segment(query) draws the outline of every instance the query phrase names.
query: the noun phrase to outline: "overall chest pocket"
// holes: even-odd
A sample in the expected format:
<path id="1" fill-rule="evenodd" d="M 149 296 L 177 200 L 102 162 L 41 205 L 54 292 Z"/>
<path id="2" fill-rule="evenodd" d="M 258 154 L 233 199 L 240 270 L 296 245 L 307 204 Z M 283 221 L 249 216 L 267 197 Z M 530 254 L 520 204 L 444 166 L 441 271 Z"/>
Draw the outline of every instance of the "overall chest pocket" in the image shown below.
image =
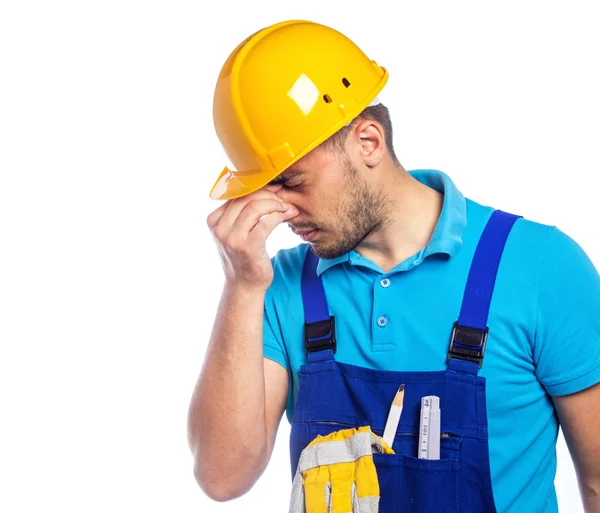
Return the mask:
<path id="1" fill-rule="evenodd" d="M 418 435 L 406 433 L 397 435 L 393 445 L 396 455 L 380 454 L 373 455 L 379 478 L 382 507 L 380 513 L 394 512 L 411 513 L 459 513 L 459 459 L 462 437 L 444 434 L 440 441 L 440 459 L 436 461 L 416 458 Z"/>
<path id="2" fill-rule="evenodd" d="M 397 454 L 389 454 L 373 453 L 373 459 L 376 469 L 380 492 L 379 513 L 459 513 L 459 487 L 458 483 L 459 459 L 462 437 L 449 434 L 442 435 L 440 442 L 440 460 L 427 460 L 417 458 L 418 435 L 414 433 L 397 433 L 392 447 Z M 351 422 L 322 422 L 310 423 L 311 437 L 318 435 L 325 435 L 337 430 L 357 426 Z M 382 436 L 381 431 L 374 428 L 373 433 Z"/>
<path id="3" fill-rule="evenodd" d="M 434 460 L 419 459 L 408 456 L 399 456 L 398 475 L 397 503 L 398 511 L 409 513 L 441 512 L 448 513 L 459 513 L 458 460 L 453 458 Z"/>

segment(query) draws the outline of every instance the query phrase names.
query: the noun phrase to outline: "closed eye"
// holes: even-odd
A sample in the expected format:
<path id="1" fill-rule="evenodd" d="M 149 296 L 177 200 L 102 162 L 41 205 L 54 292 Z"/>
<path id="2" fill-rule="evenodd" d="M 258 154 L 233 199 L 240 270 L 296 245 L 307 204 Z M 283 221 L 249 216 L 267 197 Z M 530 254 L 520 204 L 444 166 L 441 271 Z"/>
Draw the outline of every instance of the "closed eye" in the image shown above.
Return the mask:
<path id="1" fill-rule="evenodd" d="M 291 189 L 296 188 L 300 186 L 304 183 L 304 179 L 302 174 L 298 174 L 288 178 L 283 181 L 283 187 L 286 189 Z"/>
<path id="2" fill-rule="evenodd" d="M 303 174 L 296 174 L 289 176 L 281 175 L 275 178 L 269 182 L 269 185 L 282 185 L 285 187 L 295 187 L 300 184 L 303 180 L 302 179 Z"/>

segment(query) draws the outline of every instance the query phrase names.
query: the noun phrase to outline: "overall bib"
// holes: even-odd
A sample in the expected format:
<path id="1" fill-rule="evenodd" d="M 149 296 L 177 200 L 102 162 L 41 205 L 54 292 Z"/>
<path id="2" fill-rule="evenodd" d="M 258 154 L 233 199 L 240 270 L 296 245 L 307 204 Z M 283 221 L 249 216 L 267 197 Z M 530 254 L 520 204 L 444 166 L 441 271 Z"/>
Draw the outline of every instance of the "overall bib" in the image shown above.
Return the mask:
<path id="1" fill-rule="evenodd" d="M 382 436 L 390 407 L 400 384 L 405 384 L 403 412 L 392 446 L 395 454 L 373 453 L 380 489 L 379 513 L 461 513 L 496 512 L 492 489 L 489 460 L 485 378 L 477 375 L 483 360 L 488 331 L 487 322 L 496 275 L 507 238 L 515 221 L 520 217 L 496 209 L 490 218 L 481 236 L 470 267 L 458 321 L 453 325 L 446 370 L 429 372 L 383 371 L 337 362 L 334 356 L 336 346 L 334 318 L 330 316 L 321 279 L 316 273 L 318 259 L 309 248 L 306 255 L 301 283 L 305 317 L 305 344 L 308 362 L 300 368 L 300 389 L 291 426 L 290 445 L 290 458 L 293 477 L 302 451 L 318 435 L 325 435 L 341 429 L 369 426 L 375 434 Z M 421 397 L 432 395 L 440 397 L 441 423 L 440 460 L 429 460 L 417 458 L 419 433 Z"/>

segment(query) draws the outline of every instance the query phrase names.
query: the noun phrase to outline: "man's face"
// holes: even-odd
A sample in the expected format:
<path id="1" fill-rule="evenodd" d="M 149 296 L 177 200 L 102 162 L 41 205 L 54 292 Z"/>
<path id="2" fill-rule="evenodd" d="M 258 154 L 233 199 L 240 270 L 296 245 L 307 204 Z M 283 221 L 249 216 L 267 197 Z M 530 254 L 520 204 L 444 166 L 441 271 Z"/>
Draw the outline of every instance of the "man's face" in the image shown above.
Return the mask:
<path id="1" fill-rule="evenodd" d="M 341 255 L 356 247 L 366 236 L 380 228 L 385 219 L 383 193 L 381 189 L 369 184 L 361 172 L 352 162 L 348 154 L 322 147 L 317 147 L 290 167 L 270 183 L 267 188 L 276 184 L 284 186 L 276 192 L 280 199 L 295 206 L 300 214 L 288 221 L 290 228 L 310 244 L 315 254 L 320 258 L 331 259 Z"/>

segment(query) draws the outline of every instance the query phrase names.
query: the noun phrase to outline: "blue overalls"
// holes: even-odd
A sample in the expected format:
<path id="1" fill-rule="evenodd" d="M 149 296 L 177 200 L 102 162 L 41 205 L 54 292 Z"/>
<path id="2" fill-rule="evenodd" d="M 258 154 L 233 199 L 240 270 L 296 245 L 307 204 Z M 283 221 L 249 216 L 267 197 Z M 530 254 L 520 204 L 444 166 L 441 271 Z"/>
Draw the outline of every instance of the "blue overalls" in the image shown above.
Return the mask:
<path id="1" fill-rule="evenodd" d="M 305 317 L 305 343 L 308 361 L 300 369 L 300 387 L 291 427 L 290 444 L 290 458 L 293 476 L 296 470 L 300 453 L 316 436 L 351 427 L 370 426 L 373 432 L 382 437 L 390 407 L 400 384 L 405 384 L 403 412 L 392 447 L 396 454 L 373 454 L 380 487 L 379 513 L 460 513 L 496 512 L 492 490 L 489 460 L 485 378 L 477 375 L 483 360 L 488 331 L 487 322 L 494 285 L 502 253 L 511 228 L 519 217 L 496 209 L 490 218 L 481 236 L 471 264 L 458 320 L 452 328 L 446 370 L 433 372 L 413 372 L 383 371 L 337 362 L 334 356 L 336 346 L 334 318 L 330 316 L 321 279 L 316 272 L 318 259 L 309 248 L 306 255 L 301 283 Z M 417 459 L 421 397 L 430 395 L 440 396 L 441 428 L 440 460 Z"/>

